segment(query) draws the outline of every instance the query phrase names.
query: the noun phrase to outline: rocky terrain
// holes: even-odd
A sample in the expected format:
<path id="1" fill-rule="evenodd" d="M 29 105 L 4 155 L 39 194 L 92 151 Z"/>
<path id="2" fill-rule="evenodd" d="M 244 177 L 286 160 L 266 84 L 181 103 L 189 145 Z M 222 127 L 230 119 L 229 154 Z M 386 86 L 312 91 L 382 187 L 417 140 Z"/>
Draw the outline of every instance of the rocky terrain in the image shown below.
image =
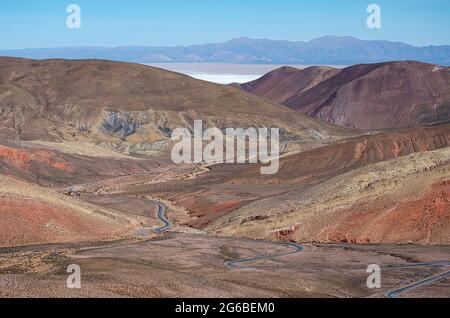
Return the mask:
<path id="1" fill-rule="evenodd" d="M 337 74 L 340 70 L 335 68 L 323 66 L 314 66 L 302 69 L 286 66 L 270 72 L 258 79 L 254 81 L 242 84 L 231 84 L 251 93 L 264 97 L 279 104 L 283 104 L 293 96 L 302 93 L 333 76 Z"/>
<path id="2" fill-rule="evenodd" d="M 23 249 L 21 253 L 14 249 L 0 250 L 0 297 L 105 297 L 112 298 L 135 297 L 212 297 L 216 298 L 269 297 L 347 298 L 352 297 L 382 297 L 385 292 L 440 273 L 442 269 L 438 267 L 424 268 L 397 268 L 393 267 L 447 258 L 450 248 L 443 246 L 407 246 L 331 245 L 307 244 L 302 253 L 272 260 L 257 261 L 250 264 L 251 269 L 233 269 L 224 267 L 223 261 L 280 252 L 280 248 L 267 242 L 260 242 L 231 237 L 220 237 L 181 233 L 175 236 L 126 244 L 88 247 L 81 245 L 42 247 Z M 420 288 L 405 295 L 411 297 L 448 297 L 448 284 L 445 280 L 424 288 Z M 366 288 L 367 265 L 374 263 L 383 264 L 383 287 L 380 291 Z M 82 270 L 82 289 L 67 289 L 66 284 L 68 264 L 79 264 Z"/>
<path id="3" fill-rule="evenodd" d="M 253 82 L 241 85 L 243 89 L 312 116 L 341 126 L 366 130 L 373 130 L 414 126 L 438 122 L 448 122 L 450 118 L 450 68 L 412 61 L 402 61 L 373 64 L 354 65 L 341 70 L 326 68 L 311 67 L 303 70 L 288 68 L 278 69 Z"/>
<path id="4" fill-rule="evenodd" d="M 236 234 L 249 237 L 306 241 L 332 242 L 336 241 L 390 243 L 449 243 L 444 230 L 438 230 L 439 235 L 427 238 L 424 230 L 434 226 L 435 216 L 429 218 L 425 207 L 417 208 L 416 216 L 420 221 L 410 225 L 411 216 L 401 223 L 394 222 L 390 215 L 379 227 L 371 227 L 370 235 L 360 232 L 361 224 L 349 222 L 331 229 L 328 220 L 334 220 L 329 209 L 337 210 L 342 218 L 356 220 L 360 212 L 367 222 L 365 206 L 376 206 L 370 191 L 351 190 L 340 185 L 330 190 L 321 187 L 343 183 L 352 184 L 355 171 L 373 177 L 372 169 L 400 172 L 390 177 L 400 186 L 395 192 L 390 186 L 378 187 L 377 197 L 396 202 L 397 210 L 412 205 L 424 206 L 445 196 L 447 170 L 443 170 L 439 179 L 435 174 L 424 173 L 422 185 L 429 185 L 418 195 L 406 187 L 412 175 L 409 170 L 398 170 L 397 166 L 411 162 L 411 169 L 433 169 L 426 155 L 437 152 L 445 159 L 450 142 L 450 126 L 446 124 L 433 125 L 368 133 L 341 128 L 318 121 L 235 88 L 212 84 L 151 67 L 104 61 L 41 61 L 2 59 L 2 106 L 0 152 L 0 171 L 6 178 L 48 191 L 75 196 L 75 202 L 87 202 L 113 213 L 128 215 L 127 206 L 107 202 L 124 202 L 116 196 L 139 199 L 134 204 L 142 205 L 146 197 L 163 199 L 186 212 L 181 225 L 214 233 Z M 261 176 L 259 165 L 175 165 L 170 158 L 170 143 L 168 135 L 178 124 L 189 127 L 190 121 L 201 115 L 210 124 L 223 128 L 234 123 L 240 126 L 274 124 L 282 126 L 286 142 L 278 174 Z M 330 68 L 314 67 L 299 72 L 291 68 L 283 68 L 248 86 L 266 92 L 274 98 L 283 99 L 283 79 L 287 73 L 286 82 L 304 80 L 297 93 L 307 92 L 342 73 Z M 312 217 L 299 228 L 296 211 L 307 208 L 324 223 L 319 224 Z M 448 207 L 445 203 L 440 207 L 432 205 L 431 213 L 443 213 L 444 219 L 437 217 L 444 227 L 449 225 L 445 217 Z M 327 206 L 328 197 L 321 197 L 326 194 L 345 198 L 345 203 L 336 203 L 341 209 Z M 271 218 L 281 220 L 281 215 L 287 215 L 286 224 L 266 226 Z M 25 227 L 9 221 L 19 236 L 30 231 Z M 17 213 L 30 213 L 29 206 L 17 201 Z M 393 222 L 392 232 L 405 234 L 397 237 L 384 233 L 388 223 Z M 3 197 L 4 206 L 13 206 L 12 197 Z M 276 77 L 280 86 L 267 89 Z M 381 174 L 370 182 L 376 184 L 385 177 Z M 281 208 L 285 200 L 291 202 L 288 208 Z M 413 230 L 401 230 L 407 223 Z M 129 233 L 126 225 L 119 233 Z M 384 207 L 376 209 L 383 215 Z"/>
<path id="5" fill-rule="evenodd" d="M 0 222 L 2 230 L 0 232 L 0 246 L 18 246 L 67 242 L 93 241 L 112 240 L 129 235 L 138 225 L 138 221 L 118 212 L 101 208 L 67 196 L 50 189 L 28 183 L 17 181 L 8 177 L 0 176 Z"/>
<path id="6" fill-rule="evenodd" d="M 280 169 L 277 174 L 264 176 L 260 174 L 259 165 L 241 165 L 237 166 L 223 165 L 217 165 L 209 167 L 209 172 L 198 175 L 196 179 L 186 180 L 170 180 L 158 183 L 142 182 L 138 185 L 134 182 L 129 184 L 121 183 L 121 191 L 131 194 L 149 193 L 154 196 L 163 197 L 191 211 L 192 220 L 188 223 L 197 228 L 206 228 L 218 218 L 227 216 L 231 211 L 246 207 L 249 203 L 266 199 L 260 202 L 270 201 L 278 196 L 302 189 L 307 189 L 359 168 L 369 167 L 374 164 L 387 164 L 391 160 L 407 156 L 412 154 L 448 148 L 450 141 L 450 124 L 400 130 L 393 132 L 386 132 L 352 138 L 319 148 L 289 155 L 280 159 Z M 105 189 L 118 188 L 110 180 L 110 185 Z M 390 191 L 387 187 L 386 194 Z"/>
<path id="7" fill-rule="evenodd" d="M 164 147 L 173 130 L 179 127 L 192 128 L 194 120 L 202 119 L 205 127 L 278 127 L 282 129 L 282 138 L 293 142 L 322 144 L 356 133 L 315 120 L 274 103 L 230 87 L 199 81 L 186 76 L 143 65 L 94 60 L 73 61 L 57 60 L 38 61 L 0 57 L 0 137 L 24 141 L 71 142 L 93 142 L 122 153 L 152 154 Z"/>
<path id="8" fill-rule="evenodd" d="M 245 87 L 264 96 L 259 97 L 239 88 L 217 85 L 147 66 L 95 60 L 75 61 L 56 60 L 42 61 L 0 58 L 0 287 L 0 296 L 137 297 L 189 296 L 208 297 L 379 297 L 416 279 L 440 274 L 447 265 L 431 265 L 423 269 L 412 269 L 411 265 L 447 259 L 450 240 L 450 123 L 432 123 L 443 118 L 439 101 L 443 100 L 447 90 L 439 86 L 447 80 L 446 69 L 437 69 L 427 73 L 428 65 L 415 66 L 408 62 L 358 66 L 340 71 L 331 68 L 315 67 L 300 71 L 285 67 Z M 261 176 L 261 164 L 175 164 L 171 159 L 170 133 L 177 127 L 191 128 L 194 119 L 203 119 L 207 127 L 281 127 L 282 148 L 279 173 Z M 308 96 L 314 91 L 318 100 L 325 99 L 335 87 L 337 100 L 343 91 L 357 101 L 367 94 L 374 98 L 378 73 L 389 83 L 394 73 L 405 69 L 405 77 L 400 77 L 398 91 L 417 89 L 407 116 L 398 107 L 389 117 L 396 125 L 413 127 L 368 131 L 344 128 L 305 115 L 269 100 L 293 100 L 293 96 Z M 386 266 L 383 291 L 368 290 L 365 285 L 367 263 Z M 83 267 L 83 289 L 71 291 L 65 287 L 66 266 L 75 263 Z M 445 294 L 446 287 L 444 279 L 425 290 L 411 290 L 410 295 L 431 296 Z M 362 124 L 382 122 L 381 116 L 350 117 Z M 418 76 L 417 69 L 424 75 L 423 81 L 409 82 L 409 70 Z M 413 114 L 419 100 L 425 103 L 421 117 Z M 345 84 L 335 79 L 350 72 L 355 76 Z M 247 267 L 231 266 L 248 257 Z M 387 90 L 383 90 L 401 100 L 407 96 Z M 423 86 L 431 77 L 438 86 Z M 421 119 L 431 119 L 427 125 L 418 125 Z"/>
<path id="9" fill-rule="evenodd" d="M 450 151 L 448 147 L 437 151 L 415 154 L 371 165 L 348 172 L 312 187 L 301 189 L 250 204 L 222 217 L 208 228 L 220 234 L 243 236 L 259 239 L 285 239 L 303 242 L 318 242 L 385 243 L 401 243 L 448 244 L 450 237 L 450 195 Z"/>

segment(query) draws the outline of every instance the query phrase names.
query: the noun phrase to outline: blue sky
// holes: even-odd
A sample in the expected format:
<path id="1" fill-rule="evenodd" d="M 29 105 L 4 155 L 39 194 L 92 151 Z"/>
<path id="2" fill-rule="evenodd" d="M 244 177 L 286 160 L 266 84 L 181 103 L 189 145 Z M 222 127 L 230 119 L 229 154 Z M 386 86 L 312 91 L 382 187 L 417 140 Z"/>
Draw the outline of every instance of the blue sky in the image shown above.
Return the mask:
<path id="1" fill-rule="evenodd" d="M 225 41 L 232 38 L 246 36 L 257 38 L 296 40 L 307 40 L 326 35 L 349 35 L 364 39 L 379 39 L 405 42 L 415 45 L 433 45 L 450 44 L 450 0 L 275 0 L 85 0 L 0 0 L 0 49 L 94 45 L 99 46 L 141 45 L 164 46 L 199 44 Z M 382 29 L 368 29 L 366 25 L 367 14 L 366 9 L 370 3 L 380 4 L 382 11 Z M 67 15 L 66 7 L 73 3 L 81 6 L 81 29 L 67 29 L 66 24 Z"/>

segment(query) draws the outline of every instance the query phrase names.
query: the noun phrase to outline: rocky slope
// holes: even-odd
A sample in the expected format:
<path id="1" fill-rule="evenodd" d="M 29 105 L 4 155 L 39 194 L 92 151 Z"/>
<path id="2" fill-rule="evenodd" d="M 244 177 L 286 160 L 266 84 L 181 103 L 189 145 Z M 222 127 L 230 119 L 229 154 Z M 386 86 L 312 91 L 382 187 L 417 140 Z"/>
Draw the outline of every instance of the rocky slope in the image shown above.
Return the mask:
<path id="1" fill-rule="evenodd" d="M 437 122 L 446 122 L 450 120 L 450 68 L 410 61 L 355 65 L 338 71 L 332 70 L 317 72 L 317 68 L 293 71 L 289 69 L 280 69 L 252 83 L 242 85 L 242 88 L 259 96 L 263 96 L 306 114 L 342 126 L 370 130 L 406 127 Z M 316 73 L 310 72 L 316 69 Z"/>
<path id="2" fill-rule="evenodd" d="M 303 188 L 274 197 L 250 204 L 222 217 L 209 227 L 209 231 L 220 234 L 244 236 L 253 238 L 291 240 L 307 242 L 400 243 L 449 244 L 450 240 L 450 147 L 434 151 L 423 152 L 378 163 L 347 172 L 313 187 Z"/>
<path id="3" fill-rule="evenodd" d="M 156 184 L 147 183 L 123 185 L 124 191 L 131 194 L 145 193 L 164 198 L 189 210 L 191 216 L 190 225 L 202 229 L 214 228 L 214 233 L 235 234 L 229 231 L 228 217 L 237 219 L 234 230 L 240 235 L 252 234 L 238 231 L 242 224 L 255 222 L 255 227 L 265 224 L 264 220 L 276 219 L 285 212 L 296 207 L 299 211 L 311 206 L 311 213 L 318 215 L 326 215 L 328 206 L 317 204 L 319 195 L 326 193 L 331 196 L 339 194 L 346 180 L 351 183 L 351 173 L 357 171 L 371 179 L 371 167 L 379 165 L 389 172 L 397 172 L 392 177 L 392 182 L 407 185 L 409 181 L 402 182 L 402 178 L 408 178 L 409 170 L 398 170 L 397 166 L 405 165 L 410 161 L 414 164 L 420 164 L 427 153 L 450 148 L 450 124 L 439 125 L 390 131 L 347 139 L 319 148 L 283 157 L 280 161 L 280 170 L 276 175 L 260 175 L 260 167 L 256 165 L 243 165 L 239 166 L 221 165 L 209 167 L 210 171 L 202 174 L 193 180 L 182 180 L 163 182 Z M 319 240 L 318 233 L 312 231 L 300 237 L 277 237 L 275 229 L 267 229 L 262 227 L 260 235 L 267 234 L 266 238 L 307 241 Z M 420 198 L 405 192 L 401 187 L 392 201 L 406 205 L 412 203 Z M 379 193 L 380 197 L 394 195 L 392 188 L 380 182 Z M 349 226 L 340 233 L 348 236 L 350 242 L 354 237 L 350 234 L 358 230 L 359 224 Z M 289 209 L 278 209 L 283 201 L 296 194 Z M 320 188 L 325 184 L 333 185 L 340 177 L 343 181 L 331 189 Z M 296 217 L 290 218 L 290 214 L 286 218 L 285 224 L 297 225 Z M 360 204 L 366 202 L 369 207 L 373 204 L 371 196 L 361 198 Z M 427 218 L 423 217 L 417 227 L 426 227 L 430 225 Z M 404 232 L 403 243 L 410 239 L 417 243 L 416 238 Z M 394 232 L 397 226 L 400 231 L 401 223 L 390 220 Z M 397 243 L 396 239 L 386 236 L 384 243 Z M 428 213 L 426 209 L 418 207 L 416 212 L 422 215 Z M 323 217 L 323 226 L 334 224 Z M 357 208 L 351 218 L 361 217 Z M 450 178 L 448 171 L 442 171 L 443 178 Z M 333 242 L 327 238 L 320 237 L 320 241 Z M 349 192 L 348 196 L 348 200 L 353 200 Z M 309 218 L 303 225 L 308 226 Z M 430 189 L 430 198 L 434 195 Z M 437 188 L 446 187 L 438 184 Z M 449 220 L 443 219 L 445 225 Z"/>
<path id="4" fill-rule="evenodd" d="M 209 83 L 178 74 L 142 65 L 95 60 L 74 61 L 56 60 L 38 61 L 8 58 L 0 58 L 0 137 L 23 140 L 62 141 L 94 141 L 110 145 L 121 151 L 125 148 L 135 147 L 137 152 L 142 152 L 139 146 L 163 140 L 167 140 L 173 130 L 179 127 L 192 127 L 194 119 L 202 119 L 206 126 L 215 126 L 220 128 L 257 126 L 280 127 L 283 131 L 283 138 L 303 142 L 326 142 L 352 133 L 313 119 L 281 106 L 234 88 Z"/>
<path id="5" fill-rule="evenodd" d="M 304 186 L 310 182 L 317 183 L 336 176 L 340 174 L 372 164 L 382 162 L 416 153 L 436 150 L 450 147 L 450 124 L 440 124 L 440 125 L 417 127 L 387 131 L 346 139 L 326 146 L 285 157 L 280 160 L 280 171 L 274 176 L 259 176 L 258 167 L 253 166 L 231 179 L 235 182 L 249 180 L 253 183 L 262 184 L 295 184 Z"/>
<path id="6" fill-rule="evenodd" d="M 239 85 L 239 87 L 246 91 L 250 92 L 256 95 L 264 97 L 277 103 L 283 104 L 294 95 L 299 94 L 311 88 L 329 78 L 337 74 L 339 70 L 334 68 L 322 66 L 315 66 L 304 69 L 300 69 L 285 66 L 275 70 L 254 81 Z"/>
<path id="7" fill-rule="evenodd" d="M 15 180 L 11 178 L 0 175 L 0 246 L 18 246 L 51 243 L 76 242 L 95 240 L 110 240 L 120 238 L 130 234 L 132 230 L 138 226 L 137 221 L 124 215 L 98 207 L 64 195 L 50 189 Z"/>
<path id="8" fill-rule="evenodd" d="M 60 150 L 60 148 L 49 146 L 45 143 L 41 144 L 15 141 L 0 140 L 0 174 L 15 179 L 46 187 L 66 188 L 73 184 L 105 179 L 112 177 L 136 175 L 158 170 L 162 171 L 175 167 L 168 156 L 145 159 L 122 156 L 113 151 L 109 152 L 101 147 L 94 147 L 86 143 L 81 144 L 84 148 L 84 155 L 62 152 L 65 151 L 76 151 L 72 148 Z M 73 144 L 61 143 L 67 147 Z"/>
<path id="9" fill-rule="evenodd" d="M 150 198 L 159 198 L 183 212 L 182 218 L 171 211 L 169 215 L 177 226 L 187 225 L 216 234 L 280 240 L 333 242 L 449 244 L 450 124 L 446 123 L 368 133 L 361 133 L 322 122 L 238 89 L 195 80 L 189 77 L 145 66 L 103 61 L 35 61 L 0 58 L 0 219 L 0 245 L 7 246 L 121 238 L 136 227 L 142 218 L 150 218 L 148 207 Z M 303 150 L 280 157 L 280 171 L 274 175 L 261 175 L 260 166 L 244 164 L 194 165 L 174 165 L 165 146 L 172 129 L 191 126 L 194 119 L 203 119 L 207 124 L 220 127 L 277 126 L 282 128 L 287 150 Z M 254 89 L 269 90 L 272 98 L 286 98 L 280 84 L 270 91 L 272 77 L 304 80 L 300 86 L 292 86 L 288 92 L 306 96 L 317 89 L 318 100 L 325 98 L 334 86 L 338 96 L 350 86 L 353 93 L 347 96 L 358 100 L 358 91 L 366 94 L 377 86 L 365 83 L 375 73 L 390 67 L 401 67 L 398 63 L 372 66 L 358 66 L 351 69 L 355 72 L 348 82 L 335 80 L 344 72 L 326 68 L 311 68 L 302 72 L 286 68 L 269 76 Z M 407 77 L 400 77 L 399 91 L 415 87 L 427 98 L 429 91 L 418 82 L 409 87 Z M 436 82 L 445 81 L 445 69 L 434 69 Z M 444 95 L 433 86 L 437 101 Z M 136 157 L 136 153 L 157 155 Z M 301 148 L 293 147 L 292 142 L 302 144 Z M 389 117 L 398 118 L 396 112 Z"/>

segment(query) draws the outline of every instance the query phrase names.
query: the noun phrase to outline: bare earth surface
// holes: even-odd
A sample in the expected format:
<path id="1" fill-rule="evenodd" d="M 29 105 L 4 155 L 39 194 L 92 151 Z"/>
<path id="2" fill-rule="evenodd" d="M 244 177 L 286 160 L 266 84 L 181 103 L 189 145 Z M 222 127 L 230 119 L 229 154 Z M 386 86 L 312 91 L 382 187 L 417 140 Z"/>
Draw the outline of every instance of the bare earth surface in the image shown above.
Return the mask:
<path id="1" fill-rule="evenodd" d="M 27 252 L 9 251 L 0 251 L 2 262 L 0 280 L 2 297 L 193 297 L 383 297 L 387 291 L 444 271 L 443 268 L 416 268 L 382 269 L 382 290 L 371 290 L 366 287 L 366 269 L 368 264 L 393 265 L 406 265 L 425 261 L 446 259 L 450 251 L 448 247 L 393 246 L 350 246 L 306 245 L 303 252 L 280 258 L 253 262 L 250 269 L 231 269 L 224 266 L 224 262 L 228 260 L 281 252 L 285 249 L 267 243 L 235 238 L 222 238 L 190 234 L 179 234 L 173 237 L 169 235 L 163 240 L 154 240 L 96 248 L 35 248 Z M 65 283 L 67 276 L 64 268 L 73 263 L 80 265 L 82 270 L 82 288 L 78 290 L 67 289 Z M 419 289 L 403 296 L 425 297 L 448 296 L 448 280 L 439 284 Z"/>
<path id="2" fill-rule="evenodd" d="M 270 177 L 259 176 L 258 167 L 249 165 L 175 166 L 164 155 L 150 159 L 89 157 L 48 148 L 5 142 L 9 150 L 3 152 L 2 166 L 10 176 L 2 176 L 0 186 L 1 213 L 0 284 L 2 297 L 383 297 L 389 292 L 435 275 L 446 273 L 447 266 L 409 267 L 422 262 L 449 261 L 449 176 L 448 129 L 444 126 L 417 131 L 362 137 L 339 143 L 346 151 L 339 157 L 339 151 L 331 145 L 282 158 L 280 174 Z M 230 268 L 227 261 L 290 253 L 291 248 L 253 239 L 306 242 L 303 251 L 284 256 L 246 262 L 244 267 Z M 448 297 L 448 277 L 428 286 L 417 287 L 399 297 Z M 372 290 L 366 287 L 368 264 L 379 264 L 382 268 L 382 290 Z M 66 286 L 68 264 L 79 264 L 82 270 L 82 290 L 70 290 Z M 166 214 L 171 223 L 170 232 L 158 234 L 153 231 L 162 226 L 154 200 L 162 201 L 167 207 Z M 323 162 L 321 156 L 340 160 Z M 410 243 L 423 245 L 391 245 Z M 340 244 L 330 246 L 319 242 Z M 76 179 L 69 179 L 76 172 Z"/>
<path id="3" fill-rule="evenodd" d="M 357 128 L 367 130 L 407 127 L 437 122 L 448 122 L 450 118 L 450 68 L 413 61 L 400 61 L 384 63 L 354 65 L 341 70 L 321 67 L 311 67 L 304 69 L 298 69 L 286 67 L 275 70 L 256 80 L 239 86 L 243 89 L 314 117 L 345 127 Z"/>
<path id="4" fill-rule="evenodd" d="M 140 65 L 102 61 L 37 61 L 0 58 L 0 81 L 0 297 L 449 297 L 450 229 L 450 124 L 446 123 L 409 128 L 368 132 L 343 128 L 322 122 L 238 89 L 199 81 L 182 75 Z M 209 126 L 227 127 L 276 126 L 282 128 L 282 150 L 279 173 L 261 176 L 259 164 L 174 164 L 170 157 L 170 131 L 179 126 L 191 128 L 192 120 L 203 117 Z M 68 264 L 79 264 L 82 272 L 82 288 L 74 291 L 66 287 Z M 382 289 L 366 288 L 367 267 L 376 263 L 382 268 Z M 321 68 L 308 70 L 322 74 L 322 84 L 333 70 Z"/>

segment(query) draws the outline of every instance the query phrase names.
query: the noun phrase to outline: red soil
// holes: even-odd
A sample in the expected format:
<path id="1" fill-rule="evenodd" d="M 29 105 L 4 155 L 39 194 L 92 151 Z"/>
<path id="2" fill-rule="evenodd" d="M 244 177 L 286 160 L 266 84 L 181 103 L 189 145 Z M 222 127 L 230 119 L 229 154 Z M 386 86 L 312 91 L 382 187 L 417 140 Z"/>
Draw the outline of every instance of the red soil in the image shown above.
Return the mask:
<path id="1" fill-rule="evenodd" d="M 388 131 L 373 135 L 366 135 L 345 140 L 323 147 L 284 158 L 280 160 L 280 168 L 278 174 L 264 176 L 260 175 L 260 166 L 253 166 L 230 179 L 237 183 L 248 181 L 253 184 L 267 184 L 292 183 L 300 185 L 313 184 L 357 168 L 372 164 L 419 152 L 435 150 L 450 146 L 450 124 L 443 124 L 434 126 L 413 128 L 394 131 Z"/>
<path id="2" fill-rule="evenodd" d="M 171 198 L 176 204 L 184 207 L 191 211 L 190 216 L 191 214 L 192 219 L 187 225 L 197 228 L 201 228 L 205 227 L 210 224 L 213 220 L 226 214 L 240 207 L 242 202 L 238 200 L 232 200 L 229 198 L 221 198 L 220 196 L 216 196 L 214 201 L 205 200 L 197 199 L 191 196 L 187 198 L 185 197 Z"/>
<path id="3" fill-rule="evenodd" d="M 12 148 L 0 145 L 0 158 L 3 158 L 16 167 L 16 168 L 28 170 L 32 162 L 36 162 L 47 165 L 51 167 L 69 172 L 73 172 L 76 170 L 70 164 L 62 161 L 58 161 L 58 159 L 54 158 L 54 154 L 49 151 L 41 150 L 25 150 Z"/>
<path id="4" fill-rule="evenodd" d="M 0 237 L 0 246 L 32 245 L 33 244 L 84 241 L 96 239 L 106 239 L 111 238 L 122 230 L 115 224 L 104 219 L 98 219 L 94 216 L 86 215 L 58 206 L 46 202 L 20 197 L 13 197 L 2 195 L 0 197 L 0 222 L 1 226 Z"/>
<path id="5" fill-rule="evenodd" d="M 338 212 L 329 220 L 329 224 L 334 224 L 322 232 L 319 239 L 329 242 L 347 242 L 356 243 L 413 242 L 439 244 L 450 240 L 450 180 L 434 185 L 421 197 L 408 201 L 404 199 L 400 202 L 387 198 L 380 198 L 375 201 L 353 206 L 350 210 Z"/>

